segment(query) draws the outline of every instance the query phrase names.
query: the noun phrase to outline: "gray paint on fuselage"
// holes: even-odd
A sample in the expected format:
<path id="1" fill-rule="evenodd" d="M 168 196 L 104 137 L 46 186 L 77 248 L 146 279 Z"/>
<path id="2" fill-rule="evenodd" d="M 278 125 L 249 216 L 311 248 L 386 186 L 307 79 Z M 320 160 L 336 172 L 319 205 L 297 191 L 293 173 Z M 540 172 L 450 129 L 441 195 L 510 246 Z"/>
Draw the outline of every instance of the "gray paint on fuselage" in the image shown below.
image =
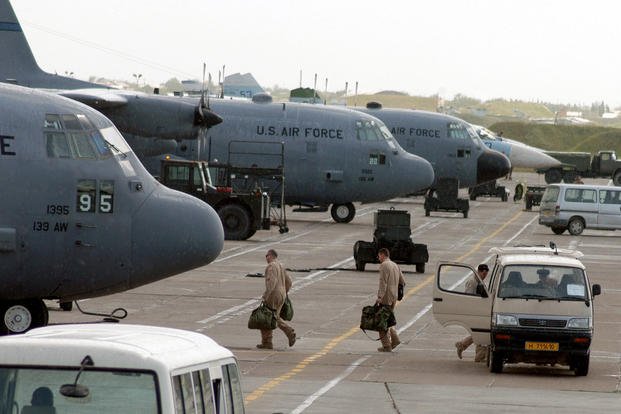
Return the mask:
<path id="1" fill-rule="evenodd" d="M 425 158 L 432 164 L 437 179 L 441 177 L 458 177 L 462 188 L 477 184 L 477 161 L 480 155 L 484 153 L 484 146 L 479 139 L 449 137 L 448 125 L 452 123 L 471 129 L 471 126 L 462 120 L 448 115 L 418 110 L 414 110 L 390 108 L 373 109 L 363 108 L 354 108 L 360 111 L 375 116 L 383 121 L 403 148 L 407 151 Z"/>
<path id="2" fill-rule="evenodd" d="M 197 199 L 162 186 L 145 169 L 111 122 L 97 111 L 69 99 L 21 87 L 0 84 L 0 134 L 3 138 L 0 153 L 0 188 L 4 189 L 0 202 L 0 236 L 5 250 L 0 253 L 0 301 L 44 298 L 77 299 L 118 292 L 207 264 L 216 258 L 223 246 L 223 232 L 219 218 L 209 206 Z M 45 125 L 46 114 L 67 115 L 84 115 L 104 138 L 111 140 L 122 153 L 113 150 L 93 158 L 49 156 Z M 89 179 L 94 183 L 93 198 L 80 199 L 79 183 Z M 103 182 L 112 185 L 112 197 L 103 199 Z M 93 211 L 79 211 L 80 202 L 93 204 Z"/>
<path id="3" fill-rule="evenodd" d="M 231 100 L 210 100 L 210 109 L 223 118 L 223 123 L 209 129 L 199 151 L 196 142 L 183 141 L 177 154 L 191 159 L 201 158 L 209 161 L 218 160 L 225 163 L 228 159 L 229 143 L 238 140 L 255 141 L 284 142 L 286 187 L 286 203 L 291 204 L 323 205 L 356 201 L 374 202 L 417 191 L 428 187 L 433 179 L 431 167 L 427 162 L 404 151 L 392 137 L 373 141 L 359 140 L 356 136 L 356 121 L 367 121 L 382 125 L 376 118 L 347 109 L 292 103 L 259 103 Z M 280 164 L 279 157 L 263 157 L 253 154 L 235 156 L 230 162 L 249 166 L 255 164 L 260 167 L 272 167 Z M 253 144 L 247 153 L 274 152 L 274 145 Z M 370 164 L 371 153 L 385 157 L 385 164 Z"/>

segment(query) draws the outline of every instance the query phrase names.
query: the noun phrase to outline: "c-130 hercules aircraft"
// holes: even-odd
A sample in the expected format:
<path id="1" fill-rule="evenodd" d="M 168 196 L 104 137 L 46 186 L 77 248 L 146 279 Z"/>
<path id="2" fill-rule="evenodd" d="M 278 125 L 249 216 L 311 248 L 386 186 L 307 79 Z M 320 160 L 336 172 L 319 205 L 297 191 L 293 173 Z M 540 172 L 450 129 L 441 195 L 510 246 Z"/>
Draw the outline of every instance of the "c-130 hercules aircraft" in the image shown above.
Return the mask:
<path id="1" fill-rule="evenodd" d="M 137 106 L 141 98 L 129 100 L 134 106 L 117 102 L 129 99 L 118 91 L 95 91 L 102 86 L 45 73 L 38 66 L 8 0 L 0 0 L 0 24 L 0 54 L 12 64 L 0 64 L 0 82 L 6 82 L 8 77 L 14 77 L 18 84 L 51 89 L 83 89 L 60 91 L 62 95 L 75 99 L 103 112 L 119 127 L 136 153 L 154 175 L 159 174 L 160 155 L 173 152 L 185 158 L 224 162 L 228 160 L 229 146 L 232 141 L 253 141 L 246 156 L 239 154 L 234 161 L 248 166 L 273 167 L 274 158 L 262 158 L 253 153 L 269 153 L 274 143 L 284 143 L 286 185 L 285 204 L 324 209 L 331 205 L 332 218 L 338 222 L 350 222 L 356 214 L 353 202 L 375 202 L 424 190 L 433 183 L 433 170 L 428 162 L 403 150 L 382 123 L 371 116 L 344 109 L 318 108 L 300 104 L 252 103 L 237 101 L 211 100 L 211 109 L 225 120 L 221 125 L 210 117 L 207 139 L 196 142 L 196 134 L 175 133 L 166 129 L 171 122 L 180 126 L 180 131 L 187 131 L 170 114 L 169 105 L 176 105 L 180 108 L 202 108 L 202 100 L 186 98 L 169 98 L 160 105 L 156 99 L 150 106 Z M 146 135 L 152 125 L 162 125 L 167 134 Z M 150 136 L 183 140 L 178 146 L 177 141 L 144 139 Z M 130 129 L 135 122 L 143 126 L 139 132 Z M 146 95 L 154 100 L 158 96 Z M 212 113 L 205 108 L 202 113 Z M 142 138 L 130 134 L 139 134 Z"/>
<path id="2" fill-rule="evenodd" d="M 3 193 L 0 202 L 0 334 L 17 333 L 48 324 L 48 311 L 42 299 L 58 299 L 64 302 L 105 295 L 130 289 L 210 263 L 222 251 L 224 234 L 219 218 L 213 209 L 198 199 L 162 186 L 144 168 L 113 124 L 98 112 L 80 103 L 51 94 L 17 86 L 0 84 L 0 187 Z"/>

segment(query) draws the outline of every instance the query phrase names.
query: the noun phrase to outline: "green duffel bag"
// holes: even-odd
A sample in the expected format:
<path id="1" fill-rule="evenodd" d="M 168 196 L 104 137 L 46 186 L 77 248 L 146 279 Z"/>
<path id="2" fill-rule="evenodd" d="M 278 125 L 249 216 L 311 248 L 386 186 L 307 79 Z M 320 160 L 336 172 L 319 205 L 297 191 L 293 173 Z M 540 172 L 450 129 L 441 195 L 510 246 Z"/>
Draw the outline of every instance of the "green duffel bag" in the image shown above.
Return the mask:
<path id="1" fill-rule="evenodd" d="M 362 312 L 360 325 L 360 329 L 364 330 L 379 331 L 387 331 L 389 327 L 396 325 L 396 321 L 394 314 L 389 306 L 381 305 L 372 305 L 363 307 Z"/>
<path id="2" fill-rule="evenodd" d="M 286 321 L 291 321 L 293 317 L 294 313 L 294 312 L 291 301 L 287 295 L 279 314 L 282 319 Z"/>
<path id="3" fill-rule="evenodd" d="M 257 329 L 272 330 L 276 328 L 276 318 L 275 311 L 270 308 L 264 303 L 262 302 L 260 306 L 253 310 L 249 318 L 248 323 L 248 329 Z"/>

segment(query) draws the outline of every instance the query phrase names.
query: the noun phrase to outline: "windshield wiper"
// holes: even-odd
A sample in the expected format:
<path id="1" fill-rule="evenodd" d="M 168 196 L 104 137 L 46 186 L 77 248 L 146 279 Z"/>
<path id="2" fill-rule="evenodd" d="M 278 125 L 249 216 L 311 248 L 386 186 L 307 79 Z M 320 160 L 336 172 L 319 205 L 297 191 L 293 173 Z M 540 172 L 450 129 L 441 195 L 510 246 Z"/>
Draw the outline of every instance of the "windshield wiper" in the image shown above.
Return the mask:
<path id="1" fill-rule="evenodd" d="M 127 157 L 127 154 L 123 153 L 120 149 L 110 142 L 108 140 L 104 139 L 104 141 L 108 147 L 109 148 L 119 153 L 125 158 Z"/>
<path id="2" fill-rule="evenodd" d="M 575 296 L 571 296 L 567 295 L 569 296 L 560 296 L 555 299 L 562 300 L 568 300 L 579 301 L 583 301 L 586 299 L 583 297 Z"/>

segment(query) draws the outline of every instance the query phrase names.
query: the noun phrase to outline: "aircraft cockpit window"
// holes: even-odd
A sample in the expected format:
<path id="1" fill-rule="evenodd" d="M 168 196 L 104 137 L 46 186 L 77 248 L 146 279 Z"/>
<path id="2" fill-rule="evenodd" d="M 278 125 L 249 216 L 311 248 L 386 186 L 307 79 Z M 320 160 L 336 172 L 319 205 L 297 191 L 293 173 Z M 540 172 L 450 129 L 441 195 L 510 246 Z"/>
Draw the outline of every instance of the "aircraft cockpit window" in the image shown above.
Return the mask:
<path id="1" fill-rule="evenodd" d="M 385 126 L 379 124 L 374 121 L 362 120 L 364 121 L 356 121 L 355 127 L 357 139 L 363 141 L 378 141 L 393 138 L 387 128 L 384 132 L 381 127 L 386 128 Z"/>
<path id="2" fill-rule="evenodd" d="M 464 125 L 460 123 L 453 122 L 449 122 L 447 127 L 448 133 L 449 138 L 467 139 L 471 139 L 470 133 Z"/>
<path id="3" fill-rule="evenodd" d="M 49 157 L 56 158 L 94 159 L 111 157 L 111 151 L 101 134 L 93 124 L 85 115 L 79 114 L 46 114 L 44 125 L 44 134 L 46 138 L 47 152 Z"/>

